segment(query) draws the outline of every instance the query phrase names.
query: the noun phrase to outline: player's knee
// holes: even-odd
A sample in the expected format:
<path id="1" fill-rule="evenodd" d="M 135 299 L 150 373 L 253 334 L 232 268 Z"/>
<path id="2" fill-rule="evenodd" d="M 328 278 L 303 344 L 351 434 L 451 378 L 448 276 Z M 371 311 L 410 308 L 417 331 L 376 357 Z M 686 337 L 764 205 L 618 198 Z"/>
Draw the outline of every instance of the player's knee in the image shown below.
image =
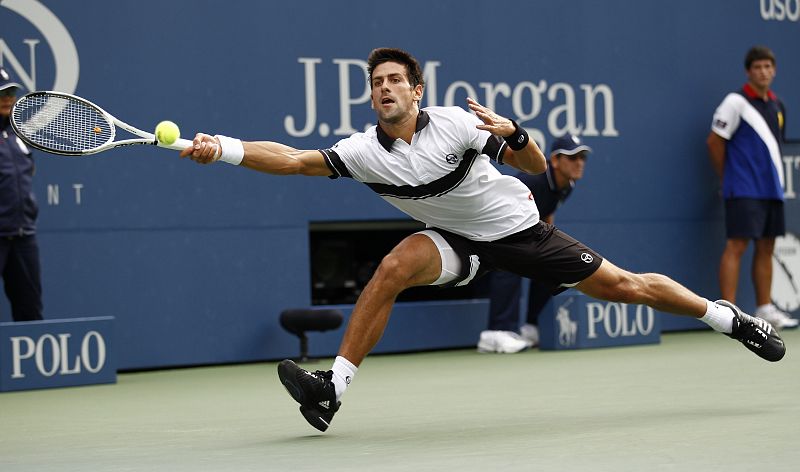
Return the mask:
<path id="1" fill-rule="evenodd" d="M 408 287 L 412 272 L 409 262 L 402 256 L 393 252 L 385 256 L 378 267 L 373 277 L 383 284 L 392 286 L 401 290 Z"/>

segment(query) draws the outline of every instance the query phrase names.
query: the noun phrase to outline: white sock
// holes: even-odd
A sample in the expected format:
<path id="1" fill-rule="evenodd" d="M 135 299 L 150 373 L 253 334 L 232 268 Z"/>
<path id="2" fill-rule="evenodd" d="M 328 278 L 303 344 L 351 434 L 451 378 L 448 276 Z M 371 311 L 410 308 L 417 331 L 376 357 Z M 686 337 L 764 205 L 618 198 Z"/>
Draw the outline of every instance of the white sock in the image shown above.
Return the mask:
<path id="1" fill-rule="evenodd" d="M 332 379 L 335 388 L 337 402 L 340 399 L 347 387 L 351 382 L 357 372 L 358 368 L 342 356 L 337 356 L 332 367 L 333 375 Z"/>
<path id="2" fill-rule="evenodd" d="M 725 306 L 719 305 L 711 301 L 707 300 L 707 309 L 706 314 L 699 319 L 704 322 L 714 329 L 715 331 L 725 333 L 732 333 L 732 321 L 734 317 L 733 310 Z"/>

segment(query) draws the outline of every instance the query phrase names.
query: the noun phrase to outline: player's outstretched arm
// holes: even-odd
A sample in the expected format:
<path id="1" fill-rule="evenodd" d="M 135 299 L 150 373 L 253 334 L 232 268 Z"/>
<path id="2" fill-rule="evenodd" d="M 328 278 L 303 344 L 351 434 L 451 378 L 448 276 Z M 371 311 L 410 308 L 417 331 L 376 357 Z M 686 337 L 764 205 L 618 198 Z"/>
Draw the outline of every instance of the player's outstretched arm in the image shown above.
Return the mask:
<path id="1" fill-rule="evenodd" d="M 544 172 L 547 166 L 545 157 L 534 140 L 529 139 L 526 145 L 521 149 L 517 150 L 513 150 L 509 147 L 505 152 L 503 158 L 503 162 L 527 173 L 534 174 L 538 174 Z M 497 136 L 508 137 L 514 135 L 517 130 L 513 122 L 510 120 L 497 114 L 493 111 L 483 106 L 475 100 L 468 98 L 467 100 L 469 108 L 483 121 L 484 125 L 477 125 L 478 129 L 486 130 Z"/>
<path id="2" fill-rule="evenodd" d="M 331 172 L 325 162 L 323 155 L 318 150 L 298 150 L 286 145 L 274 142 L 263 141 L 261 142 L 242 142 L 243 156 L 239 165 L 255 170 L 271 174 L 286 175 L 330 176 Z M 193 146 L 182 151 L 179 157 L 188 157 L 197 163 L 208 164 L 220 160 L 224 146 L 217 137 L 198 132 L 193 141 Z"/>

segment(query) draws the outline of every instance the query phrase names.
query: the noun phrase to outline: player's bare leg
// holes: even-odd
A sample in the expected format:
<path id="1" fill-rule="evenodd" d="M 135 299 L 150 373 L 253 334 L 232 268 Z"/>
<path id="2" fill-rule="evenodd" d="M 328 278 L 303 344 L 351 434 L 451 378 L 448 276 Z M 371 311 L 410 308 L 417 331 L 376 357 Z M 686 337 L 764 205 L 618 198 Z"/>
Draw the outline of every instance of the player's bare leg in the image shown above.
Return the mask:
<path id="1" fill-rule="evenodd" d="M 332 370 L 309 372 L 289 360 L 282 361 L 278 367 L 279 377 L 289 393 L 300 405 L 300 411 L 310 424 L 321 431 L 325 431 L 340 405 L 339 399 L 356 372 L 359 365 L 380 339 L 388 322 L 392 307 L 397 296 L 408 287 L 433 284 L 440 276 L 442 263 L 437 246 L 429 237 L 421 234 L 414 234 L 401 241 L 383 260 L 360 296 L 349 319 L 345 334 Z"/>
<path id="2" fill-rule="evenodd" d="M 596 272 L 576 286 L 577 289 L 595 298 L 617 302 L 648 305 L 658 310 L 675 314 L 691 316 L 698 318 L 702 317 L 706 311 L 706 299 L 702 298 L 675 281 L 663 275 L 653 273 L 635 274 L 619 268 L 605 259 Z"/>
<path id="3" fill-rule="evenodd" d="M 404 239 L 384 258 L 357 301 L 351 316 L 338 354 L 358 366 L 364 358 L 381 338 L 396 298 L 402 291 L 413 286 L 428 285 L 436 281 L 441 273 L 441 262 L 437 247 L 429 237 L 417 233 Z"/>
<path id="4" fill-rule="evenodd" d="M 604 260 L 596 272 L 575 287 L 581 291 L 596 298 L 617 302 L 648 305 L 658 310 L 674 314 L 690 316 L 700 319 L 716 330 L 725 334 L 741 342 L 745 347 L 768 361 L 778 361 L 785 355 L 785 345 L 771 324 L 765 320 L 747 315 L 732 303 L 725 300 L 713 302 L 701 297 L 673 280 L 661 274 L 636 274 L 623 270 Z"/>

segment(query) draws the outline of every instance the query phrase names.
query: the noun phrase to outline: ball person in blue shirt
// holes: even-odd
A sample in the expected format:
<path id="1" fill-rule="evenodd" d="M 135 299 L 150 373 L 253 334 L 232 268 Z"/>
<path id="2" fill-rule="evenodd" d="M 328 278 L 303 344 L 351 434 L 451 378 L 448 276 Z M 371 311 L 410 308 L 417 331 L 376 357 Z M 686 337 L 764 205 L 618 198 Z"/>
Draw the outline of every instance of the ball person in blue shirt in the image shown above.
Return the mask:
<path id="1" fill-rule="evenodd" d="M 772 273 L 773 265 L 772 259 L 776 237 L 785 234 L 784 193 L 784 170 L 782 161 L 781 146 L 785 140 L 784 129 L 786 111 L 784 105 L 770 88 L 776 74 L 776 60 L 772 50 L 763 46 L 755 46 L 747 52 L 744 63 L 747 82 L 740 90 L 728 94 L 713 115 L 712 129 L 706 140 L 712 165 L 722 180 L 722 194 L 725 204 L 726 242 L 719 268 L 719 281 L 722 298 L 735 302 L 742 258 L 751 240 L 755 242 L 752 264 L 752 277 L 757 305 L 755 315 L 768 321 L 777 328 L 797 328 L 798 321 L 776 307 L 771 300 Z"/>

